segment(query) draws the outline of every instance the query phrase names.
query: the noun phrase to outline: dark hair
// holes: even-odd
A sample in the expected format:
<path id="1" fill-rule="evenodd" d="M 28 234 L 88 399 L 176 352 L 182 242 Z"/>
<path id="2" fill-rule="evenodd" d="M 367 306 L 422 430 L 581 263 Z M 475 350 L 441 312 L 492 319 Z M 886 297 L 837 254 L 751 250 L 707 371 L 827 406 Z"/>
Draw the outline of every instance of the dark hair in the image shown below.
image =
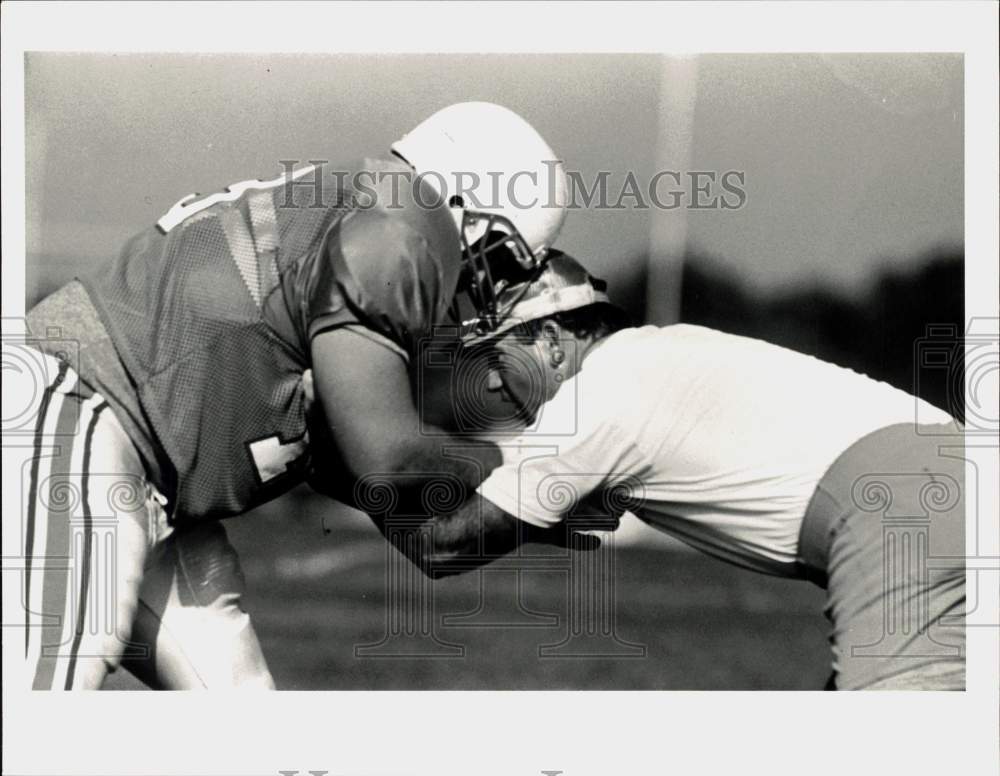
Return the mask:
<path id="1" fill-rule="evenodd" d="M 531 321 L 532 334 L 537 337 L 541 332 L 545 320 L 553 320 L 578 339 L 601 338 L 633 325 L 631 318 L 625 311 L 615 305 L 604 302 L 599 302 Z"/>

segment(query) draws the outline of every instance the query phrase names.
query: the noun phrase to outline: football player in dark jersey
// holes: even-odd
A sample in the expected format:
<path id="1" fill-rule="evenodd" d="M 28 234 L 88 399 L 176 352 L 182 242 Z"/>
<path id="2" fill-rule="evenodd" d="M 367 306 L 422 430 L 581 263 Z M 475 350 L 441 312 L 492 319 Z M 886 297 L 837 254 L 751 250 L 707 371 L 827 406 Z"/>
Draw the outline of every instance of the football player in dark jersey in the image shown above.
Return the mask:
<path id="1" fill-rule="evenodd" d="M 242 573 L 219 519 L 240 515 L 308 478 L 328 492 L 346 492 L 367 473 L 410 474 L 415 487 L 441 473 L 474 487 L 501 460 L 496 447 L 484 442 L 461 459 L 442 454 L 449 436 L 422 432 L 410 384 L 419 342 L 446 319 L 461 281 L 481 308 L 489 309 L 486 257 L 495 249 L 507 251 L 526 267 L 542 263 L 565 215 L 566 183 L 561 163 L 534 129 L 510 110 L 486 103 L 461 103 L 435 113 L 393 146 L 391 158 L 365 161 L 330 177 L 322 167 L 305 168 L 270 181 L 246 181 L 207 197 L 189 196 L 125 245 L 119 256 L 44 298 L 27 316 L 37 393 L 33 443 L 25 463 L 26 497 L 23 518 L 26 681 L 36 689 L 97 688 L 122 663 L 154 688 L 274 687 L 248 616 L 241 608 Z M 324 423 L 311 429 L 301 381 L 311 368 Z M 312 456 L 309 432 L 330 442 L 332 456 Z"/>

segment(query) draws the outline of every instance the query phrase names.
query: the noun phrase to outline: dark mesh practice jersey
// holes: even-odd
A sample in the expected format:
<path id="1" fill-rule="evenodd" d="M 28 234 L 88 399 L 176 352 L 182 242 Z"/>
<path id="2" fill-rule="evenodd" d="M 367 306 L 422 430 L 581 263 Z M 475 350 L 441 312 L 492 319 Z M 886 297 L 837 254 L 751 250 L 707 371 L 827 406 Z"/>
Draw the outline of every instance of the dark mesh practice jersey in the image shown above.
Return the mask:
<path id="1" fill-rule="evenodd" d="M 324 329 L 343 325 L 360 326 L 405 356 L 415 352 L 418 339 L 443 319 L 455 290 L 460 269 L 459 237 L 450 212 L 425 185 L 415 199 L 408 168 L 398 162 L 366 160 L 348 176 L 327 175 L 320 167 L 292 180 L 240 183 L 219 194 L 178 203 L 156 226 L 129 240 L 118 258 L 82 280 L 111 338 L 131 385 L 118 388 L 117 402 L 148 422 L 148 433 L 173 469 L 152 475 L 175 495 L 174 518 L 179 521 L 238 514 L 276 496 L 303 480 L 308 463 L 308 440 L 301 375 L 310 364 L 310 338 Z"/>

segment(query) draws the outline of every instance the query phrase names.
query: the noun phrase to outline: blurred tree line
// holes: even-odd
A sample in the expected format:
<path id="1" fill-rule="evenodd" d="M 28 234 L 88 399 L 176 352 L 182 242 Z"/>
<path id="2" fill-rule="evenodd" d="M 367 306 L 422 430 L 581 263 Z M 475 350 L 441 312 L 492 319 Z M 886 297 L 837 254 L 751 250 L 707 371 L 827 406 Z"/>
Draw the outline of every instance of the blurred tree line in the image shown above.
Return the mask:
<path id="1" fill-rule="evenodd" d="M 904 268 L 886 268 L 876 276 L 865 294 L 851 295 L 824 288 L 811 288 L 771 294 L 752 292 L 711 258 L 694 254 L 685 258 L 681 302 L 681 320 L 775 343 L 858 371 L 918 396 L 964 420 L 963 363 L 960 337 L 964 330 L 964 257 L 961 252 L 937 251 Z M 627 289 L 624 297 L 642 298 L 634 289 Z M 921 357 L 920 351 L 935 351 L 935 358 Z"/>

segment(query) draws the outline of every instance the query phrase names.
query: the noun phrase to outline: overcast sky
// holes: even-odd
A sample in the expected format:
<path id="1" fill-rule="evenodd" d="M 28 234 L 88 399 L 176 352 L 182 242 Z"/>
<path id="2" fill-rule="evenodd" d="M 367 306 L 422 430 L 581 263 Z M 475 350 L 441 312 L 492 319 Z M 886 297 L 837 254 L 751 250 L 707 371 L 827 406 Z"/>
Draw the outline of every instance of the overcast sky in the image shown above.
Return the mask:
<path id="1" fill-rule="evenodd" d="M 651 55 L 316 56 L 282 55 L 110 55 L 37 53 L 26 58 L 26 96 L 29 292 L 40 277 L 71 277 L 73 269 L 117 251 L 125 238 L 152 223 L 183 194 L 214 191 L 234 181 L 279 174 L 278 159 L 345 161 L 384 154 L 391 142 L 435 109 L 456 101 L 489 99 L 521 112 L 585 181 L 607 169 L 612 193 L 630 170 L 644 183 L 657 171 L 661 89 L 679 87 L 662 81 L 662 58 Z M 688 245 L 732 267 L 744 279 L 764 289 L 816 281 L 849 288 L 862 284 L 882 262 L 905 263 L 936 247 L 961 248 L 963 232 L 962 59 L 953 55 L 825 56 L 812 55 L 713 55 L 696 58 L 690 161 L 692 170 L 745 173 L 746 204 L 741 209 L 685 211 Z M 613 279 L 619 267 L 648 253 L 650 210 L 622 210 L 577 210 L 570 215 L 559 244 Z"/>

